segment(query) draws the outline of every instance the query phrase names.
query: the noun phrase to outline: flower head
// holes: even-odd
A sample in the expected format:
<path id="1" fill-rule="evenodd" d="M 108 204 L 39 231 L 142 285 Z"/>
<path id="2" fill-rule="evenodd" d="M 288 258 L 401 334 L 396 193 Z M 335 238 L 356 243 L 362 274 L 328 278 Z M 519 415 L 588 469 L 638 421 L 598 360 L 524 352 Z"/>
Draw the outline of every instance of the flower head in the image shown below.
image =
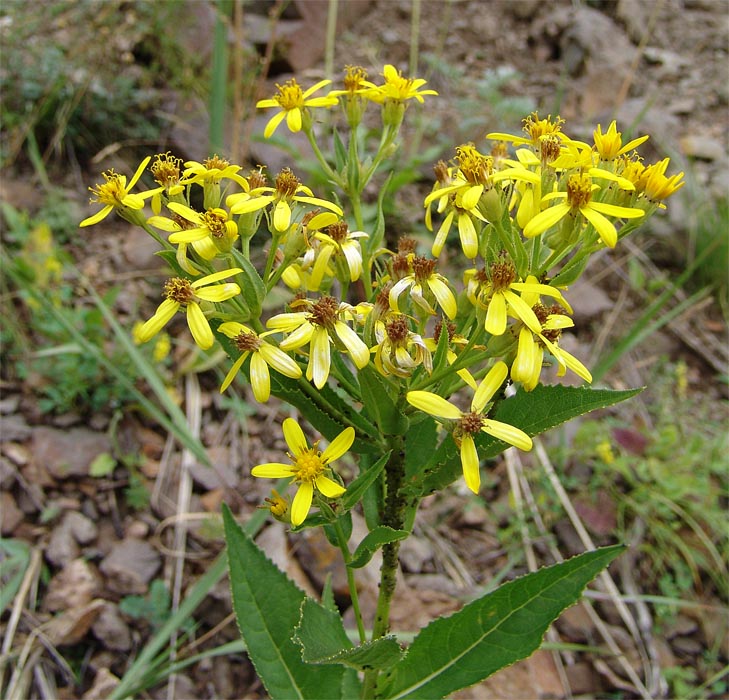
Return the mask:
<path id="1" fill-rule="evenodd" d="M 545 195 L 542 199 L 543 203 L 552 200 L 562 200 L 557 204 L 547 208 L 532 218 L 526 225 L 523 232 L 525 237 L 531 238 L 540 234 L 558 223 L 568 215 L 583 218 L 593 225 L 605 245 L 612 248 L 617 244 L 618 237 L 616 227 L 605 215 L 622 218 L 640 218 L 646 213 L 641 209 L 619 206 L 593 200 L 593 192 L 599 188 L 588 174 L 571 174 L 567 181 L 565 192 L 555 192 Z"/>
<path id="2" fill-rule="evenodd" d="M 246 359 L 250 356 L 250 380 L 256 400 L 260 402 L 266 402 L 270 395 L 270 379 L 269 366 L 286 376 L 296 379 L 303 375 L 300 367 L 291 357 L 274 345 L 263 339 L 272 332 L 264 333 L 259 335 L 249 328 L 238 322 L 225 322 L 220 325 L 218 330 L 233 340 L 237 348 L 241 351 L 241 355 L 234 363 L 225 378 L 220 389 L 221 394 L 230 385 Z"/>
<path id="3" fill-rule="evenodd" d="M 374 325 L 374 331 L 377 344 L 374 348 L 374 365 L 382 375 L 393 375 L 404 378 L 409 377 L 418 366 L 423 365 L 428 372 L 432 372 L 432 356 L 425 340 L 419 335 L 410 330 L 407 317 L 403 314 L 391 312 L 382 320 L 377 320 Z"/>
<path id="4" fill-rule="evenodd" d="M 500 361 L 495 364 L 475 390 L 469 412 L 464 412 L 441 396 L 430 392 L 417 390 L 408 392 L 406 398 L 411 405 L 433 416 L 454 422 L 452 435 L 459 447 L 464 478 L 469 489 L 478 494 L 480 483 L 479 461 L 474 438 L 480 432 L 484 432 L 498 439 L 524 450 L 530 450 L 532 446 L 532 439 L 521 430 L 508 424 L 488 418 L 486 408 L 507 377 L 508 369 L 505 363 Z"/>
<path id="5" fill-rule="evenodd" d="M 291 523 L 295 526 L 300 525 L 305 519 L 310 509 L 315 489 L 326 498 L 337 498 L 344 494 L 346 489 L 331 478 L 331 463 L 342 456 L 350 449 L 355 437 L 354 429 L 349 427 L 340 433 L 323 452 L 318 450 L 318 441 L 310 447 L 300 426 L 294 419 L 288 418 L 282 423 L 284 437 L 289 448 L 288 455 L 293 464 L 273 463 L 260 464 L 252 469 L 252 476 L 266 478 L 282 478 L 291 477 L 299 487 L 291 505 Z"/>
<path id="6" fill-rule="evenodd" d="M 331 107 L 339 103 L 336 96 L 329 95 L 317 97 L 311 97 L 314 93 L 332 82 L 328 80 L 322 80 L 303 92 L 296 80 L 293 78 L 282 85 L 276 84 L 278 93 L 271 98 L 261 100 L 257 102 L 256 107 L 261 108 L 278 107 L 281 111 L 277 112 L 268 122 L 264 131 L 264 138 L 271 137 L 279 125 L 285 118 L 289 130 L 294 133 L 299 132 L 305 124 L 304 119 L 308 114 L 308 108 L 315 107 Z"/>
<path id="7" fill-rule="evenodd" d="M 269 319 L 266 325 L 274 331 L 283 331 L 290 334 L 279 344 L 280 349 L 285 351 L 299 349 L 309 345 L 309 360 L 306 371 L 306 378 L 319 389 L 327 382 L 331 366 L 331 344 L 340 345 L 349 355 L 360 370 L 369 363 L 370 352 L 368 347 L 359 336 L 342 318 L 354 317 L 353 308 L 345 303 L 339 303 L 334 297 L 326 295 L 316 301 L 300 300 L 297 306 L 302 306 L 306 310 L 280 314 Z"/>
<path id="8" fill-rule="evenodd" d="M 410 297 L 415 304 L 428 315 L 435 315 L 434 310 L 426 297 L 434 298 L 450 320 L 455 317 L 457 309 L 457 303 L 454 295 L 447 283 L 447 279 L 435 271 L 436 261 L 409 254 L 408 259 L 412 271 L 401 278 L 393 285 L 389 292 L 390 306 L 392 310 L 399 311 L 398 300 L 406 289 L 410 289 Z"/>
<path id="9" fill-rule="evenodd" d="M 314 197 L 312 191 L 300 182 L 294 173 L 288 168 L 283 168 L 276 178 L 275 187 L 263 186 L 244 192 L 233 194 L 227 197 L 226 202 L 232 214 L 236 215 L 249 213 L 263 209 L 273 203 L 273 227 L 277 232 L 284 233 L 288 231 L 291 225 L 292 213 L 291 203 L 309 204 L 313 206 L 326 208 L 342 217 L 343 211 L 338 205 L 319 198 Z"/>
<path id="10" fill-rule="evenodd" d="M 415 98 L 420 104 L 424 103 L 424 96 L 439 94 L 433 89 L 421 90 L 427 81 L 421 78 L 405 78 L 393 65 L 387 64 L 383 70 L 384 84 L 373 89 L 366 93 L 368 98 L 374 102 L 382 104 L 389 102 L 403 103 Z"/>
<path id="11" fill-rule="evenodd" d="M 189 328 L 197 345 L 204 350 L 209 349 L 214 344 L 214 336 L 207 319 L 199 305 L 199 301 L 222 302 L 235 296 L 241 292 L 239 285 L 235 283 L 214 284 L 218 281 L 242 272 L 241 268 L 232 268 L 212 274 L 191 282 L 184 278 L 177 277 L 169 279 L 165 284 L 163 294 L 166 298 L 159 306 L 154 314 L 142 327 L 136 336 L 139 342 L 147 342 L 163 328 L 181 308 L 185 309 Z"/>
<path id="12" fill-rule="evenodd" d="M 144 208 L 145 200 L 161 191 L 162 187 L 139 194 L 132 194 L 131 190 L 140 178 L 151 158 L 147 156 L 141 163 L 127 185 L 126 175 L 116 174 L 112 169 L 101 174 L 106 182 L 88 190 L 95 196 L 90 200 L 104 205 L 102 209 L 95 214 L 83 220 L 78 226 L 82 227 L 89 226 L 100 222 L 115 209 L 121 216 L 132 223 L 139 223 L 137 211 Z"/>
<path id="13" fill-rule="evenodd" d="M 599 123 L 593 133 L 595 148 L 601 161 L 611 161 L 622 155 L 627 153 L 636 148 L 641 144 L 648 140 L 649 136 L 645 135 L 632 140 L 624 145 L 622 143 L 622 133 L 617 131 L 616 122 L 617 121 L 613 120 L 604 134 L 602 132 L 602 128 Z"/>

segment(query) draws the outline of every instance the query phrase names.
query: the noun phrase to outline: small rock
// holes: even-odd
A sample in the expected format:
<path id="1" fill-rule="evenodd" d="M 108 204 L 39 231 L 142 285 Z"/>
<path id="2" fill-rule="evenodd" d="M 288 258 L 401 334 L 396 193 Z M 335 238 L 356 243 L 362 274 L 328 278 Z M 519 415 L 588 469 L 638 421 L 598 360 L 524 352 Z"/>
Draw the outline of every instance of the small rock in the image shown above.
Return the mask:
<path id="1" fill-rule="evenodd" d="M 678 637 L 671 641 L 671 645 L 674 652 L 680 656 L 690 656 L 695 657 L 702 653 L 704 647 L 700 640 L 693 637 Z"/>
<path id="2" fill-rule="evenodd" d="M 569 687 L 573 695 L 595 697 L 602 689 L 601 678 L 595 671 L 591 663 L 585 662 L 578 662 L 566 667 L 565 671 L 569 680 Z"/>
<path id="3" fill-rule="evenodd" d="M 0 457 L 0 488 L 4 491 L 9 489 L 15 483 L 17 470 L 9 460 L 3 457 Z"/>
<path id="4" fill-rule="evenodd" d="M 594 285 L 582 278 L 570 286 L 565 295 L 566 301 L 580 302 L 573 304 L 574 315 L 573 317 L 576 325 L 578 326 L 596 317 L 613 308 L 613 302 L 604 290 L 599 287 Z"/>
<path id="5" fill-rule="evenodd" d="M 161 565 L 161 558 L 157 550 L 145 541 L 132 538 L 127 538 L 113 546 L 110 552 L 100 564 L 100 570 L 106 576 L 109 589 L 121 595 L 136 594 L 146 593 L 148 584 L 159 570 Z"/>
<path id="6" fill-rule="evenodd" d="M 0 495 L 0 531 L 3 536 L 11 535 L 24 518 L 24 513 L 18 507 L 14 498 L 11 493 L 4 491 Z"/>
<path id="7" fill-rule="evenodd" d="M 105 700 L 110 697 L 112 693 L 118 685 L 120 681 L 116 676 L 112 674 L 108 668 L 102 668 L 97 671 L 91 688 L 82 696 L 82 700 Z"/>
<path id="8" fill-rule="evenodd" d="M 208 491 L 218 488 L 230 488 L 236 485 L 238 479 L 237 470 L 232 466 L 231 452 L 228 447 L 214 446 L 207 449 L 213 467 L 209 467 L 196 461 L 190 468 L 190 473 L 194 481 Z"/>
<path id="9" fill-rule="evenodd" d="M 161 267 L 161 259 L 154 253 L 159 250 L 159 246 L 153 238 L 142 229 L 135 226 L 130 226 L 128 230 L 124 233 L 122 248 L 122 252 L 126 261 L 119 261 L 125 271 L 129 264 L 135 270 L 155 270 Z"/>
<path id="10" fill-rule="evenodd" d="M 69 528 L 61 525 L 52 530 L 50 539 L 45 551 L 45 557 L 49 562 L 57 567 L 62 567 L 78 557 L 80 553 L 80 549 L 74 537 Z"/>
<path id="11" fill-rule="evenodd" d="M 95 457 L 102 453 L 111 451 L 112 447 L 109 439 L 105 434 L 92 431 L 86 428 L 76 428 L 69 430 L 60 430 L 44 427 L 39 427 L 33 431 L 33 444 L 32 451 L 36 462 L 45 464 L 51 474 L 58 479 L 88 475 L 89 468 Z"/>
<path id="12" fill-rule="evenodd" d="M 698 625 L 697 621 L 688 616 L 679 614 L 666 629 L 664 635 L 667 639 L 671 640 L 679 636 L 689 636 L 696 632 Z"/>
<path id="13" fill-rule="evenodd" d="M 6 397 L 0 400 L 0 415 L 6 415 L 14 413 L 18 408 L 20 401 L 20 394 L 15 394 Z"/>
<path id="14" fill-rule="evenodd" d="M 48 590 L 44 602 L 46 607 L 49 611 L 54 612 L 76 607 L 82 607 L 88 603 L 99 593 L 100 583 L 98 575 L 90 564 L 82 558 L 71 560 L 49 583 Z"/>
<path id="15" fill-rule="evenodd" d="M 132 646 L 132 639 L 129 627 L 123 619 L 119 612 L 117 605 L 108 601 L 106 605 L 92 626 L 92 632 L 107 648 L 116 651 L 126 652 L 130 650 Z"/>
<path id="16" fill-rule="evenodd" d="M 26 422 L 23 416 L 19 414 L 13 414 L 6 417 L 4 415 L 0 423 L 0 440 L 4 441 L 24 442 L 31 434 L 31 429 Z"/>
<path id="17" fill-rule="evenodd" d="M 98 534 L 98 529 L 95 523 L 81 513 L 76 511 L 70 511 L 65 514 L 63 523 L 70 531 L 76 541 L 80 544 L 88 544 L 94 540 Z"/>
<path id="18" fill-rule="evenodd" d="M 86 634 L 100 614 L 107 602 L 98 598 L 83 606 L 70 609 L 51 619 L 46 626 L 45 632 L 51 643 L 56 646 L 71 645 L 78 643 Z"/>
<path id="19" fill-rule="evenodd" d="M 125 533 L 127 537 L 139 539 L 145 538 L 149 532 L 149 525 L 143 521 L 139 520 L 134 520 L 127 526 Z"/>
<path id="20" fill-rule="evenodd" d="M 411 573 L 422 573 L 425 563 L 433 559 L 433 549 L 429 541 L 422 537 L 412 536 L 401 542 L 399 553 L 399 558 L 404 570 Z"/>
<path id="21" fill-rule="evenodd" d="M 680 145 L 683 153 L 687 156 L 703 160 L 712 161 L 722 156 L 723 152 L 722 145 L 715 139 L 710 136 L 706 136 L 697 134 L 688 134 L 680 139 Z"/>
<path id="22" fill-rule="evenodd" d="M 14 442 L 2 442 L 2 451 L 5 456 L 17 466 L 23 466 L 29 462 L 30 454 L 28 448 L 21 444 Z"/>

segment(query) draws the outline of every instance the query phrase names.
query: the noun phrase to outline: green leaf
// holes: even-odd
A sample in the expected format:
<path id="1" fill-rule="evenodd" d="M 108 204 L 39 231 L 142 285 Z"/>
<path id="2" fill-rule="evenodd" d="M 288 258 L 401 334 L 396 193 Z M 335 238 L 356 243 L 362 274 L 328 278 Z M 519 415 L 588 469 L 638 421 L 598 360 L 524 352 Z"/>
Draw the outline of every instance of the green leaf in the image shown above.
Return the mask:
<path id="1" fill-rule="evenodd" d="M 266 296 L 266 286 L 252 263 L 235 246 L 232 251 L 236 265 L 243 270 L 238 276 L 243 278 L 243 282 L 240 286 L 242 295 L 250 314 L 250 318 L 259 318 L 263 303 Z"/>
<path id="2" fill-rule="evenodd" d="M 300 647 L 294 642 L 294 632 L 300 620 L 302 607 L 306 600 L 305 594 L 272 563 L 235 521 L 228 507 L 223 505 L 223 515 L 226 537 L 233 604 L 240 631 L 252 662 L 270 697 L 274 700 L 341 698 L 346 670 L 341 667 L 316 667 L 308 665 L 302 660 Z"/>
<path id="3" fill-rule="evenodd" d="M 377 550 L 386 544 L 407 538 L 409 534 L 406 530 L 396 530 L 388 526 L 378 526 L 367 534 L 357 547 L 348 566 L 352 568 L 360 568 L 366 565 L 371 559 Z"/>
<path id="4" fill-rule="evenodd" d="M 520 428 L 532 437 L 580 415 L 616 404 L 637 395 L 642 389 L 618 391 L 556 385 L 538 385 L 532 392 L 526 392 L 521 389 L 514 396 L 499 403 L 492 418 Z M 426 475 L 422 482 L 421 495 L 426 495 L 447 486 L 461 475 L 461 466 L 459 452 L 452 438 L 447 436 L 441 443 L 432 458 L 426 464 L 423 470 Z M 481 432 L 476 441 L 479 456 L 482 460 L 498 456 L 509 445 Z"/>
<path id="5" fill-rule="evenodd" d="M 366 671 L 372 669 L 386 671 L 397 663 L 403 657 L 403 651 L 396 639 L 391 636 L 380 638 L 371 642 L 367 642 L 351 649 L 344 650 L 328 658 L 317 661 L 311 663 L 330 664 L 341 664 L 360 671 Z"/>
<path id="6" fill-rule="evenodd" d="M 302 652 L 301 657 L 306 663 L 321 664 L 344 650 L 351 649 L 353 645 L 346 633 L 341 617 L 338 613 L 327 609 L 310 598 L 306 598 L 301 608 L 300 620 L 295 629 L 294 639 L 301 647 Z"/>
<path id="7" fill-rule="evenodd" d="M 358 378 L 363 402 L 368 413 L 380 427 L 382 433 L 386 435 L 403 435 L 408 429 L 408 420 L 391 398 L 386 381 L 369 365 L 358 372 Z"/>
<path id="8" fill-rule="evenodd" d="M 31 561 L 30 547 L 24 541 L 13 539 L 0 539 L 0 613 L 4 612 L 5 608 L 12 602 L 23 581 Z"/>
<path id="9" fill-rule="evenodd" d="M 435 620 L 417 635 L 403 660 L 395 665 L 379 686 L 380 697 L 391 699 L 410 698 L 414 700 L 440 699 L 451 693 L 479 682 L 502 668 L 528 656 L 538 648 L 548 628 L 564 609 L 578 601 L 585 586 L 626 547 L 618 545 L 582 554 L 564 562 L 521 577 L 470 603 L 453 615 Z"/>
<path id="10" fill-rule="evenodd" d="M 337 172 L 342 173 L 347 163 L 347 151 L 342 141 L 337 129 L 333 129 L 332 133 L 334 146 L 335 164 Z"/>
<path id="11" fill-rule="evenodd" d="M 422 474 L 423 466 L 429 463 L 436 451 L 438 434 L 438 426 L 435 420 L 429 416 L 424 416 L 423 420 L 416 422 L 412 419 L 410 426 L 405 436 L 405 470 L 407 479 Z"/>
<path id="12" fill-rule="evenodd" d="M 89 475 L 92 477 L 106 477 L 112 473 L 116 465 L 116 461 L 110 453 L 104 452 L 96 456 L 90 465 L 89 470 Z"/>

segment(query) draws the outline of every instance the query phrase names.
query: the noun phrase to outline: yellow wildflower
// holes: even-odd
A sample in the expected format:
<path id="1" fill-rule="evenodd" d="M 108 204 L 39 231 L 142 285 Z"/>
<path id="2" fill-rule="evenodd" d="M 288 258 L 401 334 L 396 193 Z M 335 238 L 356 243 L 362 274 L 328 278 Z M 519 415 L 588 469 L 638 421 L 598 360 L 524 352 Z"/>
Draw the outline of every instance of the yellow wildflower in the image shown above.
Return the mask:
<path id="1" fill-rule="evenodd" d="M 126 176 L 115 173 L 113 169 L 101 174 L 107 182 L 88 189 L 95 197 L 90 200 L 104 205 L 102 209 L 95 214 L 83 220 L 78 226 L 84 227 L 96 224 L 103 220 L 111 211 L 116 210 L 118 214 L 131 223 L 140 224 L 140 217 L 139 210 L 143 209 L 147 198 L 151 197 L 162 190 L 162 187 L 139 194 L 132 194 L 131 190 L 140 178 L 151 158 L 149 155 L 141 163 L 127 185 Z"/>
<path id="2" fill-rule="evenodd" d="M 268 122 L 264 131 L 264 138 L 270 138 L 281 122 L 285 119 L 289 130 L 294 133 L 299 132 L 305 124 L 305 117 L 308 117 L 308 108 L 315 107 L 331 107 L 339 103 L 336 96 L 329 95 L 317 97 L 310 97 L 317 91 L 330 84 L 331 80 L 322 80 L 303 92 L 296 80 L 292 78 L 283 85 L 275 84 L 279 92 L 274 97 L 261 100 L 257 102 L 256 107 L 261 108 L 279 107 L 281 111 L 277 112 Z"/>
<path id="3" fill-rule="evenodd" d="M 283 423 L 283 434 L 290 451 L 288 455 L 293 464 L 273 463 L 264 463 L 253 468 L 251 474 L 256 477 L 277 479 L 291 477 L 299 487 L 291 505 L 291 524 L 297 527 L 305 520 L 311 506 L 315 489 L 327 498 L 334 499 L 344 494 L 346 489 L 331 478 L 331 463 L 343 456 L 350 449 L 355 437 L 354 429 L 349 427 L 342 431 L 328 446 L 323 452 L 318 450 L 318 441 L 310 447 L 300 426 L 293 418 L 287 418 Z"/>
<path id="4" fill-rule="evenodd" d="M 234 340 L 235 345 L 242 353 L 232 366 L 221 385 L 220 392 L 224 392 L 232 382 L 246 359 L 250 356 L 250 381 L 256 401 L 266 402 L 270 396 L 270 381 L 269 366 L 286 376 L 296 379 L 302 376 L 302 372 L 298 364 L 282 350 L 262 339 L 273 332 L 257 334 L 251 329 L 238 322 L 225 322 L 220 325 L 218 330 L 225 335 Z"/>
<path id="5" fill-rule="evenodd" d="M 475 390 L 469 412 L 464 412 L 441 396 L 427 391 L 409 391 L 406 396 L 407 401 L 416 408 L 436 417 L 456 422 L 452 434 L 459 448 L 465 483 L 472 492 L 478 493 L 480 482 L 479 460 L 474 440 L 474 436 L 481 431 L 528 452 L 532 446 L 532 439 L 520 429 L 502 422 L 487 418 L 487 406 L 506 379 L 508 372 L 506 364 L 500 361 L 495 364 Z"/>
<path id="6" fill-rule="evenodd" d="M 240 287 L 236 283 L 214 284 L 218 281 L 242 272 L 241 268 L 232 268 L 212 274 L 191 282 L 186 279 L 177 277 L 169 279 L 164 287 L 165 300 L 160 304 L 155 313 L 141 328 L 136 335 L 138 342 L 146 342 L 159 332 L 172 318 L 181 307 L 185 308 L 188 325 L 196 343 L 201 349 L 209 349 L 214 344 L 214 336 L 207 319 L 199 305 L 199 301 L 221 302 L 229 299 L 240 293 Z"/>

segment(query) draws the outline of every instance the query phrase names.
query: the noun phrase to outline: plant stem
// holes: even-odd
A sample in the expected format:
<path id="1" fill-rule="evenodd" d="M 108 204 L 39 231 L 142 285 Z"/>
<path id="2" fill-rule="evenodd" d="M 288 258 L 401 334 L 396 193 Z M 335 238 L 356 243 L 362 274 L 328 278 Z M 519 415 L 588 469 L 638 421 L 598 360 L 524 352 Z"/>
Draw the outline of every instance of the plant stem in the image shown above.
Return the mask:
<path id="1" fill-rule="evenodd" d="M 340 521 L 338 518 L 333 524 L 341 552 L 344 560 L 351 600 L 357 626 L 359 638 L 361 643 L 366 642 L 366 635 L 360 607 L 358 597 L 355 578 L 353 569 L 349 565 L 351 559 L 351 555 L 343 529 Z"/>
<path id="2" fill-rule="evenodd" d="M 400 436 L 390 436 L 389 441 L 392 451 L 385 467 L 386 491 L 382 524 L 398 531 L 403 528 L 405 517 L 405 500 L 401 492 L 405 474 L 405 461 L 404 438 Z M 398 558 L 400 542 L 396 541 L 383 546 L 378 600 L 374 619 L 372 637 L 373 641 L 387 634 L 390 628 L 390 608 L 396 585 L 396 579 L 399 562 Z M 365 672 L 362 694 L 362 698 L 370 698 L 374 696 L 379 670 L 373 669 Z"/>

